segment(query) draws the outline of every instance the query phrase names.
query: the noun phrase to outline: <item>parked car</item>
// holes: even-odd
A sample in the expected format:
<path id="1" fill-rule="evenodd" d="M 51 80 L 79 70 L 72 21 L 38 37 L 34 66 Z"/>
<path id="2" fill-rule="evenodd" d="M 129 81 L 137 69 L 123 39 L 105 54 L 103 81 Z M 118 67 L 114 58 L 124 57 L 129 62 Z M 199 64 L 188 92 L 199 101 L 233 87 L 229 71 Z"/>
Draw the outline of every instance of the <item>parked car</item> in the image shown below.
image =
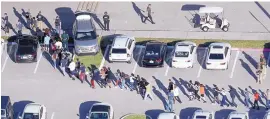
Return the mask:
<path id="1" fill-rule="evenodd" d="M 16 39 L 15 44 L 16 42 L 16 47 L 14 55 L 14 60 L 16 63 L 23 62 L 37 62 L 37 58 L 38 44 L 38 38 L 34 36 L 28 35 L 24 35 L 22 36 L 18 36 Z"/>
<path id="2" fill-rule="evenodd" d="M 264 118 L 262 119 L 270 119 L 270 110 L 268 110 L 264 116 Z"/>
<path id="3" fill-rule="evenodd" d="M 95 103 L 90 109 L 88 115 L 87 113 L 86 119 L 114 119 L 114 111 L 112 105 L 111 105 L 107 103 Z"/>
<path id="4" fill-rule="evenodd" d="M 231 51 L 231 45 L 227 43 L 212 43 L 209 45 L 208 54 L 206 60 L 206 69 L 224 69 L 222 70 L 228 69 L 229 61 L 230 61 Z"/>
<path id="5" fill-rule="evenodd" d="M 207 111 L 203 110 L 199 109 L 201 110 L 197 110 L 195 111 L 193 116 L 192 119 L 214 119 L 215 117 L 214 112 Z"/>
<path id="6" fill-rule="evenodd" d="M 120 61 L 125 62 L 131 63 L 133 55 L 133 51 L 135 47 L 135 44 L 136 42 L 134 37 L 130 37 L 123 35 L 119 36 L 117 36 L 114 38 L 112 46 L 110 50 L 109 57 L 109 61 L 112 62 Z"/>
<path id="7" fill-rule="evenodd" d="M 242 113 L 244 112 L 238 112 L 234 111 L 230 113 L 228 117 L 228 119 L 249 119 L 249 116 L 247 112 Z"/>
<path id="8" fill-rule="evenodd" d="M 163 112 L 165 113 L 160 113 L 157 119 L 179 119 L 179 116 L 172 112 Z"/>
<path id="9" fill-rule="evenodd" d="M 143 54 L 142 63 L 142 67 L 152 66 L 153 67 L 163 67 L 164 65 L 165 58 L 167 49 L 167 45 L 164 43 L 156 41 L 150 41 L 146 43 L 146 47 L 144 52 Z"/>
<path id="10" fill-rule="evenodd" d="M 193 67 L 193 63 L 194 61 L 197 48 L 196 44 L 193 42 L 188 41 L 185 41 L 181 42 L 177 42 L 175 45 L 172 56 L 171 65 L 174 68 L 189 68 Z"/>
<path id="11" fill-rule="evenodd" d="M 96 28 L 93 22 L 91 15 L 91 13 L 87 11 L 77 11 L 75 14 L 76 19 L 75 20 L 73 24 L 73 35 L 75 50 L 75 52 L 77 55 L 82 54 L 96 54 L 99 52 L 98 37 L 97 33 L 96 32 Z"/>
<path id="12" fill-rule="evenodd" d="M 13 119 L 14 117 L 13 118 L 14 114 L 13 107 L 9 96 L 1 96 L 1 119 Z"/>
<path id="13" fill-rule="evenodd" d="M 47 114 L 46 107 L 44 105 L 36 103 L 30 103 L 26 105 L 22 114 L 23 115 L 18 118 L 20 119 L 47 119 Z"/>

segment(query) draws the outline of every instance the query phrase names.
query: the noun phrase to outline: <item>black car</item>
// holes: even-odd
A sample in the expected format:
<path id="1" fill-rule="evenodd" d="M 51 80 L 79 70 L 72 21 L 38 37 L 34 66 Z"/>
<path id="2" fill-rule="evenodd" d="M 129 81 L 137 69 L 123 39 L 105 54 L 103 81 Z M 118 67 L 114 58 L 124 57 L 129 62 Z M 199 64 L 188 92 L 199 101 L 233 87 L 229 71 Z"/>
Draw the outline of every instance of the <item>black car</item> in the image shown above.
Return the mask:
<path id="1" fill-rule="evenodd" d="M 19 62 L 36 62 L 37 60 L 37 56 L 38 42 L 38 38 L 34 36 L 28 35 L 21 35 L 23 36 L 18 36 L 15 42 L 16 42 L 17 46 L 14 54 L 14 59 L 16 63 Z"/>
<path id="2" fill-rule="evenodd" d="M 146 48 L 143 55 L 142 62 L 142 67 L 150 66 L 155 67 L 163 67 L 164 65 L 164 61 L 167 48 L 167 45 L 164 43 L 156 41 L 151 41 L 146 43 Z"/>
<path id="3" fill-rule="evenodd" d="M 1 119 L 13 119 L 13 113 L 14 115 L 13 107 L 11 103 L 10 97 L 8 96 L 1 96 Z"/>

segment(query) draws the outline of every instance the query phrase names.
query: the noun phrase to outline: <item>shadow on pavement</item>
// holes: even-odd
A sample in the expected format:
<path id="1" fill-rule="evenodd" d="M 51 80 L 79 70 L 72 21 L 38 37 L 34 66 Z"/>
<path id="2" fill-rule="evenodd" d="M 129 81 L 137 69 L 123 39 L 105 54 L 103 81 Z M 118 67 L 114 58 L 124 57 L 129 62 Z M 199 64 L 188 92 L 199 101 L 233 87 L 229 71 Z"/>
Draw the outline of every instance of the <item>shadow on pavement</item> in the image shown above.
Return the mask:
<path id="1" fill-rule="evenodd" d="M 230 95 L 232 99 L 233 100 L 235 99 L 236 97 L 244 106 L 245 104 L 245 103 L 242 99 L 238 92 L 233 86 L 229 85 L 230 91 Z M 236 106 L 238 105 L 232 101 L 233 105 Z M 233 99 L 233 98 L 234 98 L 234 99 Z"/>
<path id="2" fill-rule="evenodd" d="M 244 69 L 246 69 L 247 72 L 252 76 L 254 80 L 257 80 L 257 76 L 256 75 L 252 70 L 248 64 L 241 59 L 239 59 L 241 63 L 241 65 L 242 65 Z"/>
<path id="3" fill-rule="evenodd" d="M 185 89 L 186 85 L 185 87 L 186 83 L 182 78 L 181 79 L 180 77 L 178 81 L 177 78 L 173 77 L 172 78 L 177 86 L 178 86 L 182 93 L 187 97 L 189 97 Z"/>
<path id="4" fill-rule="evenodd" d="M 85 119 L 87 115 L 87 114 L 92 106 L 93 106 L 93 104 L 97 103 L 101 103 L 98 101 L 88 101 L 81 103 L 79 109 L 79 114 L 77 114 L 79 117 L 79 119 Z"/>
<path id="5" fill-rule="evenodd" d="M 264 9 L 264 8 L 259 2 L 255 1 L 255 4 L 263 11 L 266 16 L 270 19 L 270 15 L 267 11 L 267 10 Z"/>
<path id="6" fill-rule="evenodd" d="M 73 24 L 75 20 L 75 15 L 73 11 L 70 7 L 58 7 L 60 8 L 56 8 L 55 11 L 59 17 L 61 21 L 61 28 L 66 32 L 72 37 L 72 32 Z"/>
<path id="7" fill-rule="evenodd" d="M 155 78 L 156 83 L 158 86 L 159 90 L 162 90 L 166 95 L 168 92 L 168 90 L 161 81 L 154 76 L 152 76 L 154 80 Z"/>
<path id="8" fill-rule="evenodd" d="M 142 12 L 142 11 L 145 12 L 139 8 L 136 4 L 137 3 L 132 2 L 132 6 L 134 10 L 140 18 L 141 22 L 143 22 L 143 21 L 145 17 L 145 16 Z"/>
<path id="9" fill-rule="evenodd" d="M 148 110 L 144 113 L 147 115 L 148 115 L 153 119 L 157 119 L 157 118 L 159 114 L 164 112 L 164 110 L 156 109 L 152 109 L 154 110 Z"/>
<path id="10" fill-rule="evenodd" d="M 245 58 L 251 63 L 254 68 L 257 68 L 257 62 L 259 61 L 257 61 L 252 57 L 244 51 L 241 53 L 243 53 Z"/>
<path id="11" fill-rule="evenodd" d="M 230 113 L 236 110 L 230 109 L 222 109 L 220 110 L 215 112 L 215 119 L 227 119 Z"/>
<path id="12" fill-rule="evenodd" d="M 166 101 L 166 97 L 163 96 L 161 92 L 157 89 L 156 88 L 155 86 L 152 86 L 153 90 L 153 92 L 162 102 L 165 110 L 166 108 L 167 102 Z"/>
<path id="13" fill-rule="evenodd" d="M 187 107 L 189 108 L 185 108 L 180 111 L 180 116 L 179 114 L 180 119 L 191 119 L 193 115 L 196 110 L 200 110 L 202 108 L 194 107 Z"/>
<path id="14" fill-rule="evenodd" d="M 17 119 L 18 119 L 18 116 L 21 116 L 26 105 L 30 103 L 35 103 L 33 101 L 25 100 L 17 102 L 16 101 L 13 105 L 14 113 L 14 118 Z"/>
<path id="15" fill-rule="evenodd" d="M 101 21 L 96 14 L 92 13 L 91 12 L 91 16 L 94 20 L 99 26 L 102 30 L 104 30 L 104 26 Z"/>

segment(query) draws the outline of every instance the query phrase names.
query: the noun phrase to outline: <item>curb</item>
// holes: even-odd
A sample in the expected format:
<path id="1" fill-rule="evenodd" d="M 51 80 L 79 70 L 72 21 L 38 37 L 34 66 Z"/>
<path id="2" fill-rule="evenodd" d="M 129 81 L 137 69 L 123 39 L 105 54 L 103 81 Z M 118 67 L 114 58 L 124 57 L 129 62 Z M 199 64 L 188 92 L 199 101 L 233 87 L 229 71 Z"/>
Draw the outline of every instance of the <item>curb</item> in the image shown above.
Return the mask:
<path id="1" fill-rule="evenodd" d="M 145 115 L 145 116 L 149 118 L 147 119 L 153 119 L 148 115 L 144 114 L 140 114 L 130 113 L 125 115 L 121 117 L 120 118 L 120 119 L 124 119 L 129 116 L 134 115 Z"/>

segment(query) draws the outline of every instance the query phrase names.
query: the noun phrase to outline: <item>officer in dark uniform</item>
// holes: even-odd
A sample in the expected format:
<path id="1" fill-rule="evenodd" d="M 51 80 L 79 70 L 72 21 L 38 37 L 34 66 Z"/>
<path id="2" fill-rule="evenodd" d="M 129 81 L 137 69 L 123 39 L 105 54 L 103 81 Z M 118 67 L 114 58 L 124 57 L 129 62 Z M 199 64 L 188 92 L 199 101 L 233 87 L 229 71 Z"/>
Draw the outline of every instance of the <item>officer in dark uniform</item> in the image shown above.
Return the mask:
<path id="1" fill-rule="evenodd" d="M 103 18 L 104 24 L 104 30 L 107 31 L 105 30 L 109 31 L 109 26 L 110 18 L 107 12 L 104 12 Z"/>

